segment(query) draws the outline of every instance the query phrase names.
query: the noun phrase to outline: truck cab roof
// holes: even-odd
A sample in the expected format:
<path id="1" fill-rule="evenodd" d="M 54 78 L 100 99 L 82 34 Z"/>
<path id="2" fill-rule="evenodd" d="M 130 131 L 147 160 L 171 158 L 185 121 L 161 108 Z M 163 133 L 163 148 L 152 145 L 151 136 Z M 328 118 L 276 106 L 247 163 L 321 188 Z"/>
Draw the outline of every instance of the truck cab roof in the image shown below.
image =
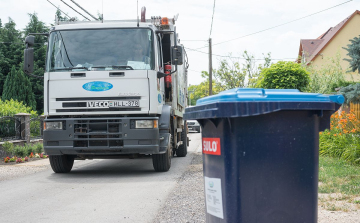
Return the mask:
<path id="1" fill-rule="evenodd" d="M 159 28 L 158 19 L 148 19 L 144 22 L 138 22 L 138 20 L 115 20 L 93 21 L 63 21 L 57 22 L 57 24 L 51 29 L 54 30 L 59 30 L 80 29 L 90 29 L 113 28 L 134 28 L 138 27 L 145 28 L 150 28 L 154 30 L 156 30 Z M 174 19 L 169 19 L 169 26 L 168 30 L 173 30 L 174 23 Z"/>

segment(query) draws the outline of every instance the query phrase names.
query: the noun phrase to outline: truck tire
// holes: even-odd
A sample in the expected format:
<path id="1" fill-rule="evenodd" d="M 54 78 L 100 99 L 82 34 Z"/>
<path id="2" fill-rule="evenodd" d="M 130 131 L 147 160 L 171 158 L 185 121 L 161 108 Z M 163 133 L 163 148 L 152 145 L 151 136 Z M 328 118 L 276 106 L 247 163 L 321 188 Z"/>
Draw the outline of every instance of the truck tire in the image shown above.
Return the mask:
<path id="1" fill-rule="evenodd" d="M 184 127 L 184 128 L 181 133 L 181 139 L 183 143 L 177 147 L 179 148 L 176 151 L 176 155 L 179 157 L 186 157 L 187 153 L 187 128 L 186 123 Z"/>
<path id="2" fill-rule="evenodd" d="M 74 157 L 70 156 L 62 155 L 50 155 L 49 158 L 50 163 L 52 168 L 55 173 L 66 173 L 70 172 L 73 166 L 74 161 Z"/>
<path id="3" fill-rule="evenodd" d="M 156 172 L 165 172 L 169 170 L 171 166 L 171 155 L 172 157 L 171 145 L 166 151 L 164 154 L 153 154 L 152 156 L 153 166 Z"/>

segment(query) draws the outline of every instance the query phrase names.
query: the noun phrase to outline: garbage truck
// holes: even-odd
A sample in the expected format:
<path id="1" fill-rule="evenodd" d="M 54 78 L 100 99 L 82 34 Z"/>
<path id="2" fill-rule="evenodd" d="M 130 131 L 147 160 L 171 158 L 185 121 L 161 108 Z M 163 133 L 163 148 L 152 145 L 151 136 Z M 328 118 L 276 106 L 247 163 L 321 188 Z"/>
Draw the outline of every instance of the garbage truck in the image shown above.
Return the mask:
<path id="1" fill-rule="evenodd" d="M 24 72 L 34 77 L 34 53 L 35 35 L 48 35 L 47 52 L 44 77 L 44 110 L 43 145 L 54 173 L 66 173 L 71 171 L 75 160 L 137 158 L 151 155 L 154 171 L 163 172 L 170 170 L 172 156 L 186 157 L 188 144 L 186 121 L 184 122 L 183 115 L 187 102 L 187 73 L 188 63 L 185 50 L 178 37 L 175 24 L 178 16 L 168 17 L 153 16 L 150 20 L 145 18 L 145 8 L 142 8 L 141 19 L 114 21 L 57 21 L 48 33 L 30 34 L 25 38 L 24 63 Z"/>

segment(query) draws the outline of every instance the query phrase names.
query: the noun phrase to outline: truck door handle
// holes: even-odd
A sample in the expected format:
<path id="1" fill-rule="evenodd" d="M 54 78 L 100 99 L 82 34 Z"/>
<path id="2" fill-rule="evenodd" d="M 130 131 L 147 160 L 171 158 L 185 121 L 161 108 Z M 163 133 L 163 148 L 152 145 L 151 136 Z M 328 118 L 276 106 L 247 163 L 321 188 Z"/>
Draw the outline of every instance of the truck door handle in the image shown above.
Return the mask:
<path id="1" fill-rule="evenodd" d="M 86 77 L 86 74 L 84 73 L 71 73 L 71 78 L 85 77 Z"/>
<path id="2" fill-rule="evenodd" d="M 110 72 L 109 75 L 111 77 L 124 77 L 125 75 L 125 73 L 123 72 Z"/>

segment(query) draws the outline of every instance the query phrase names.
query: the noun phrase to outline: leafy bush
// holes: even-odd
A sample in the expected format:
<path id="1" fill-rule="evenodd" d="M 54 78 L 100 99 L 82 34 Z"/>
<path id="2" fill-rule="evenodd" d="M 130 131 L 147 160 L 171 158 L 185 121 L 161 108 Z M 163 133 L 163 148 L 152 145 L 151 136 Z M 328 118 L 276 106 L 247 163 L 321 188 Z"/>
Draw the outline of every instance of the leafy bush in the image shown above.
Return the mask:
<path id="1" fill-rule="evenodd" d="M 269 89 L 298 89 L 301 91 L 305 90 L 309 82 L 309 74 L 300 64 L 293 62 L 280 61 L 274 64 L 267 68 L 262 69 L 257 87 Z"/>
<path id="2" fill-rule="evenodd" d="M 13 154 L 14 150 L 14 146 L 13 144 L 9 142 L 5 142 L 2 146 L 3 150 L 7 153 Z"/>
<path id="3" fill-rule="evenodd" d="M 334 113 L 331 117 L 331 125 L 330 129 L 320 133 L 319 142 L 319 149 L 320 155 L 326 155 L 343 159 L 351 163 L 360 163 L 360 120 L 358 120 L 352 111 L 347 114 L 343 111 L 339 116 L 338 112 Z"/>
<path id="4" fill-rule="evenodd" d="M 306 66 L 306 70 L 310 73 L 310 81 L 308 86 L 306 89 L 307 92 L 320 93 L 324 94 L 328 94 L 336 92 L 335 88 L 346 86 L 355 82 L 351 81 L 346 81 L 344 75 L 345 72 L 343 70 L 340 63 L 341 59 L 340 53 L 338 53 L 335 58 L 325 58 L 326 62 L 323 66 L 317 67 L 312 65 Z"/>
<path id="5" fill-rule="evenodd" d="M 35 153 L 36 151 L 36 145 L 28 144 L 25 145 L 26 152 L 26 156 L 28 156 L 32 153 Z"/>
<path id="6" fill-rule="evenodd" d="M 36 111 L 34 111 L 29 107 L 25 106 L 22 102 L 15 101 L 11 99 L 10 101 L 6 100 L 7 101 L 2 101 L 0 98 L 0 117 L 5 116 L 12 116 L 18 113 L 27 113 L 31 114 L 31 117 L 36 117 L 37 115 Z"/>
<path id="7" fill-rule="evenodd" d="M 41 153 L 43 152 L 43 144 L 41 143 L 37 143 L 36 146 L 36 152 L 40 154 Z"/>
<path id="8" fill-rule="evenodd" d="M 19 146 L 15 146 L 14 151 L 15 155 L 19 157 L 24 157 L 26 154 L 26 147 L 18 145 Z"/>

